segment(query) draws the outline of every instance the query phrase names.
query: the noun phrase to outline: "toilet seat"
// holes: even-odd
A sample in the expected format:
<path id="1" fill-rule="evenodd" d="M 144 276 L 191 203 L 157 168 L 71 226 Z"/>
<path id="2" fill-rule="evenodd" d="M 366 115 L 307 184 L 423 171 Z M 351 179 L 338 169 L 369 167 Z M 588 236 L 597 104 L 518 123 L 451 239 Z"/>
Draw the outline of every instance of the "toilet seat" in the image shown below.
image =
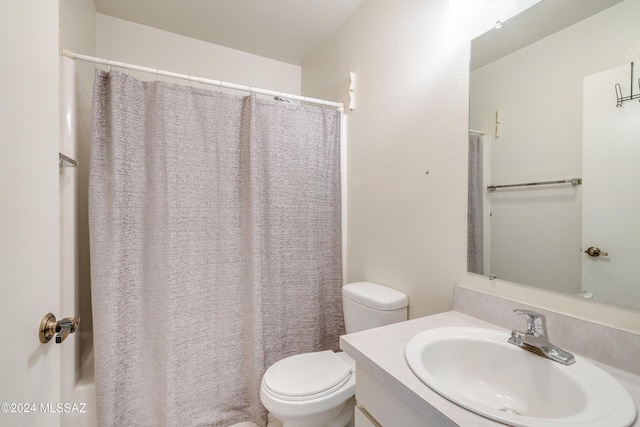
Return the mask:
<path id="1" fill-rule="evenodd" d="M 352 367 L 341 357 L 332 351 L 315 352 L 291 356 L 275 363 L 268 369 L 263 378 L 263 384 L 267 392 L 276 398 L 287 401 L 304 401 L 316 399 L 330 394 L 343 387 L 352 376 Z"/>

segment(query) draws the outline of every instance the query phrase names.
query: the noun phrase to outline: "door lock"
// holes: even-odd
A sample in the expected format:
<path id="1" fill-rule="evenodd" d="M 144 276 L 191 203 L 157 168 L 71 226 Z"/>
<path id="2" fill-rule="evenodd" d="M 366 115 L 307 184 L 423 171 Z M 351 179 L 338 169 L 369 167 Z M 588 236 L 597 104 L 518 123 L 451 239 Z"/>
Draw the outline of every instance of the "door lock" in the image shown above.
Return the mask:
<path id="1" fill-rule="evenodd" d="M 39 338 L 41 343 L 48 343 L 56 333 L 56 343 L 61 343 L 72 333 L 73 333 L 78 329 L 80 321 L 80 317 L 68 317 L 56 322 L 55 316 L 51 312 L 44 316 L 41 322 L 39 330 Z"/>
<path id="2" fill-rule="evenodd" d="M 605 256 L 604 257 L 608 256 L 608 252 L 601 251 L 599 248 L 595 247 L 590 247 L 583 252 L 586 253 L 590 256 L 593 257 Z"/>

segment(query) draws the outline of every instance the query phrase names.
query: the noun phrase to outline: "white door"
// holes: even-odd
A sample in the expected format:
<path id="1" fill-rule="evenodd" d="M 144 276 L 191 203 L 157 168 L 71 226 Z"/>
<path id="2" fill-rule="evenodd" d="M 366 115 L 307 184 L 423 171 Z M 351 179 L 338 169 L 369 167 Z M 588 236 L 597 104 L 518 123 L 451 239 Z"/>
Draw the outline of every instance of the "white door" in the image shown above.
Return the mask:
<path id="1" fill-rule="evenodd" d="M 38 0 L 29 2 L 13 1 L 0 1 L 0 54 L 3 59 L 0 87 L 0 315 L 2 319 L 0 330 L 0 426 L 33 426 L 44 427 L 60 425 L 60 416 L 50 405 L 60 403 L 60 347 L 53 343 L 41 344 L 38 337 L 39 324 L 43 316 L 50 311 L 59 316 L 60 300 L 59 277 L 58 152 L 58 2 Z"/>
<path id="2" fill-rule="evenodd" d="M 582 290 L 593 292 L 596 300 L 640 310 L 640 280 L 637 276 L 637 270 L 640 239 L 640 154 L 640 103 L 636 100 L 627 102 L 620 108 L 616 108 L 615 83 L 620 83 L 626 97 L 630 92 L 630 64 L 589 76 L 584 79 L 583 142 L 583 251 L 594 246 L 609 255 L 593 257 L 583 252 L 582 271 Z M 634 93 L 640 92 L 636 75 Z"/>

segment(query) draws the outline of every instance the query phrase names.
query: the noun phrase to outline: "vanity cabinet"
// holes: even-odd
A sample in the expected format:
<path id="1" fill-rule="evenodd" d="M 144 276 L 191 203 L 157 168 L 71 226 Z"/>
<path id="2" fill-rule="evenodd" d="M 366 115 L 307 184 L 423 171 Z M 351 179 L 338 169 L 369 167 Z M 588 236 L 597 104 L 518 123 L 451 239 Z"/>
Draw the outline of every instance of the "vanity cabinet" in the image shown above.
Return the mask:
<path id="1" fill-rule="evenodd" d="M 427 330 L 452 327 L 498 329 L 514 329 L 509 325 L 499 326 L 458 311 L 450 311 L 342 336 L 340 340 L 341 349 L 356 361 L 356 404 L 355 427 L 455 427 L 459 426 L 488 427 L 499 427 L 503 424 L 477 414 L 454 403 L 435 392 L 421 381 L 408 365 L 405 353 L 408 344 L 413 337 Z M 608 336 L 602 333 L 599 325 L 583 325 L 582 321 L 554 315 L 554 324 L 564 325 L 561 330 L 580 331 L 580 336 L 597 336 L 607 343 L 626 342 L 631 350 L 636 348 L 637 336 L 625 333 Z M 635 373 L 638 369 L 637 352 L 626 353 L 633 372 L 628 372 L 603 364 L 607 361 L 600 361 L 600 367 L 623 385 L 634 399 L 636 406 L 640 408 L 640 376 Z M 515 302 L 496 299 L 482 305 L 488 307 L 492 314 L 497 310 L 499 316 L 507 318 L 507 314 L 512 315 Z M 640 427 L 639 417 L 632 426 Z M 566 336 L 565 340 L 571 343 L 572 336 Z M 517 304 L 519 308 L 534 309 Z M 580 342 L 574 342 L 574 346 L 580 347 Z M 554 336 L 561 336 L 560 331 Z"/>
<path id="2" fill-rule="evenodd" d="M 394 427 L 398 426 L 409 427 L 456 427 L 456 424 L 435 410 L 434 414 L 423 414 L 400 399 L 390 390 L 384 386 L 369 373 L 364 367 L 357 365 L 355 424 L 355 427 Z"/>
<path id="3" fill-rule="evenodd" d="M 354 416 L 355 420 L 355 427 L 380 427 L 380 425 L 367 413 L 360 407 L 356 406 L 355 408 L 355 412 Z"/>

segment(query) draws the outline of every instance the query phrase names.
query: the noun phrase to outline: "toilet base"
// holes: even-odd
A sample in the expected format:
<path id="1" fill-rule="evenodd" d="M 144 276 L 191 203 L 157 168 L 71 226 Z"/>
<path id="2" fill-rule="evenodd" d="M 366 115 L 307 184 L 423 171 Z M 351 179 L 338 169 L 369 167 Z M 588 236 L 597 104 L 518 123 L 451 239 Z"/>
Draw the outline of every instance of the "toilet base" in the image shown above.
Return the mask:
<path id="1" fill-rule="evenodd" d="M 283 422 L 283 427 L 353 427 L 355 401 L 355 397 L 351 397 L 341 407 L 336 409 L 335 414 L 322 414 L 326 416 L 313 419 L 307 418 L 299 420 L 291 420 Z"/>

